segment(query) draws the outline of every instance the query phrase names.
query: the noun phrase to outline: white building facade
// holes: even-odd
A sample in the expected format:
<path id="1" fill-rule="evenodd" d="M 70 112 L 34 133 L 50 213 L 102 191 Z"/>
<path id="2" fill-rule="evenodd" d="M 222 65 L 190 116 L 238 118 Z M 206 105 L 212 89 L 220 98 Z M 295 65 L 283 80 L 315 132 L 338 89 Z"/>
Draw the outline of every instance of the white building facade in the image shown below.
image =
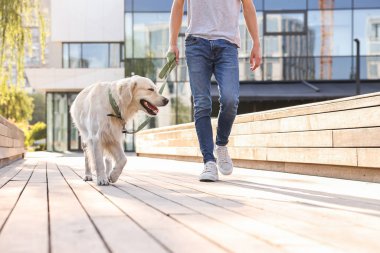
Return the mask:
<path id="1" fill-rule="evenodd" d="M 69 109 L 77 94 L 84 88 L 96 82 L 116 80 L 124 77 L 124 0 L 44 0 L 43 4 L 48 14 L 48 39 L 46 51 L 46 64 L 39 64 L 34 59 L 26 70 L 26 76 L 29 84 L 35 89 L 46 93 L 47 139 L 47 150 L 54 151 L 80 150 L 80 137 L 72 123 L 69 114 Z"/>

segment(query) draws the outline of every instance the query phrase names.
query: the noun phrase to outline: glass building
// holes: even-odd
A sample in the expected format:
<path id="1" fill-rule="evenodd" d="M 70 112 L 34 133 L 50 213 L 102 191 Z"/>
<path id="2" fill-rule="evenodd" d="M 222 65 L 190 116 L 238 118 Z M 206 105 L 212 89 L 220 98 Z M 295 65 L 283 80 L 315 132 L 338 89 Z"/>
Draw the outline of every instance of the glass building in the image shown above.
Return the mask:
<path id="1" fill-rule="evenodd" d="M 245 25 L 243 14 L 240 15 L 240 30 L 242 42 L 239 51 L 241 94 L 238 114 L 246 113 L 355 95 L 356 56 L 355 37 L 361 41 L 360 67 L 362 87 L 362 93 L 380 91 L 380 0 L 254 0 L 257 12 L 263 60 L 260 68 L 254 72 L 250 71 L 249 59 L 252 42 Z M 148 77 L 160 86 L 163 80 L 159 79 L 158 74 L 166 61 L 165 57 L 169 46 L 169 22 L 172 0 L 124 0 L 124 43 L 117 41 L 106 43 L 88 43 L 68 42 L 62 44 L 62 68 L 125 68 L 124 77 L 136 74 Z M 159 116 L 153 119 L 148 127 L 158 127 L 191 122 L 193 119 L 191 95 L 184 51 L 187 16 L 185 5 L 183 22 L 178 42 L 180 49 L 180 64 L 171 75 L 164 95 L 170 99 L 170 103 L 160 110 Z M 80 139 L 76 130 L 69 121 L 68 110 L 78 91 L 71 92 L 51 92 L 47 94 L 48 149 L 60 151 L 80 149 Z M 218 114 L 218 92 L 215 79 L 212 86 L 213 104 L 213 118 Z M 134 151 L 134 135 L 126 135 L 125 150 Z M 135 121 L 129 123 L 128 129 L 136 128 L 146 117 L 141 113 Z"/>

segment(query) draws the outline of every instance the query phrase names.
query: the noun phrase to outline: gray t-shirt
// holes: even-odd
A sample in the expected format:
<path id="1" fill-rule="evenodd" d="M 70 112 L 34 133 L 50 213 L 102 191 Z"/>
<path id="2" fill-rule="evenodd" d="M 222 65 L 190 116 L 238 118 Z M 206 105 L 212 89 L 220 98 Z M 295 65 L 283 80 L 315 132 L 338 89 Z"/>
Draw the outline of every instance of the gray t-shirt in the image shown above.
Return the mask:
<path id="1" fill-rule="evenodd" d="M 187 0 L 188 12 L 188 27 L 186 33 L 186 37 L 190 34 L 194 36 L 204 38 L 209 40 L 224 39 L 233 43 L 240 47 L 239 18 L 241 7 L 241 0 Z"/>

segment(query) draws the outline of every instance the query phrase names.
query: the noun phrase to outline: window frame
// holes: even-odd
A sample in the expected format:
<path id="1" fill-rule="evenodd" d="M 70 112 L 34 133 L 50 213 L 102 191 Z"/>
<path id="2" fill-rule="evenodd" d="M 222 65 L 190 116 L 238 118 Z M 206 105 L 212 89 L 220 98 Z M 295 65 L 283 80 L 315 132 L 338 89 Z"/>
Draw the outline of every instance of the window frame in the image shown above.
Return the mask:
<path id="1" fill-rule="evenodd" d="M 107 45 L 108 49 L 107 48 L 108 53 L 107 66 L 106 68 L 113 68 L 115 67 L 111 67 L 111 56 L 110 52 L 111 48 L 111 44 L 119 44 L 119 67 L 117 68 L 123 68 L 123 64 L 125 60 L 123 53 L 123 50 L 125 50 L 125 42 L 121 41 L 116 41 L 112 42 L 62 42 L 61 45 L 61 51 L 62 55 L 61 60 L 62 68 L 67 69 L 87 68 L 82 65 L 83 57 L 83 45 L 86 44 L 102 44 Z M 70 49 L 72 44 L 79 44 L 80 46 L 80 55 L 81 55 L 79 63 L 80 67 L 73 67 L 71 66 L 70 57 Z M 68 65 L 69 66 L 65 67 L 65 59 L 64 61 L 65 53 L 65 45 L 67 45 L 67 55 Z"/>

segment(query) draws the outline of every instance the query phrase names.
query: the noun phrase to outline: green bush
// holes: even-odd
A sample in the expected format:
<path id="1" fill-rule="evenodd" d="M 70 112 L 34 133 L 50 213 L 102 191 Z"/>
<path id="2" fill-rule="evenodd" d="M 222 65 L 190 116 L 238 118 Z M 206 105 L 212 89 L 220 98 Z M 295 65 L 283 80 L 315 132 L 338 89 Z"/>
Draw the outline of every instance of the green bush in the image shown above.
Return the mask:
<path id="1" fill-rule="evenodd" d="M 42 122 L 37 122 L 36 124 L 32 125 L 26 133 L 25 140 L 25 145 L 28 147 L 33 145 L 35 141 L 46 139 L 46 124 Z M 39 145 L 39 149 L 43 148 L 44 145 Z"/>

